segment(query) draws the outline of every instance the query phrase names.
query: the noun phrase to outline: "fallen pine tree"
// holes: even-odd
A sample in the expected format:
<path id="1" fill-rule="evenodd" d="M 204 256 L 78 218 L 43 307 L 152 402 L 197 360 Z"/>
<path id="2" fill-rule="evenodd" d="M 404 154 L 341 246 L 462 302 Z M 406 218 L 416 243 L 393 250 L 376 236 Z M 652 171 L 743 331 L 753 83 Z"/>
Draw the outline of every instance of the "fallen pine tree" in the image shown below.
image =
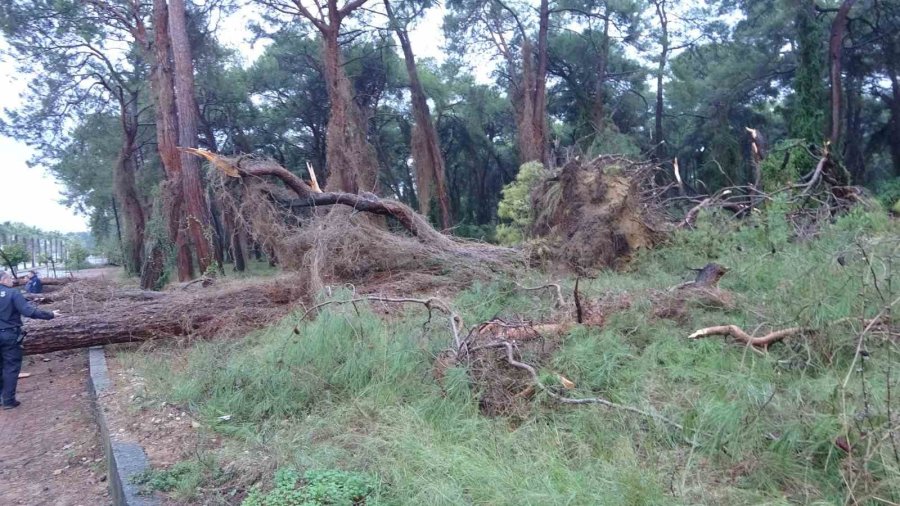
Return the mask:
<path id="1" fill-rule="evenodd" d="M 270 159 L 249 157 L 230 158 L 196 149 L 191 152 L 210 161 L 221 177 L 214 178 L 213 187 L 222 205 L 233 216 L 236 225 L 265 250 L 271 252 L 283 270 L 300 272 L 309 293 L 317 293 L 328 284 L 363 283 L 377 277 L 409 276 L 418 280 L 415 286 L 406 287 L 405 292 L 414 292 L 432 286 L 466 286 L 476 280 L 490 280 L 500 273 L 510 274 L 524 267 L 524 257 L 519 250 L 455 238 L 435 230 L 425 218 L 401 202 L 367 193 L 323 192 Z"/>
<path id="2" fill-rule="evenodd" d="M 270 160 L 249 158 L 233 159 L 198 151 L 226 176 L 215 189 L 222 195 L 222 204 L 232 206 L 237 222 L 258 243 L 277 257 L 283 270 L 302 273 L 283 277 L 280 281 L 226 282 L 208 287 L 190 284 L 162 292 L 128 290 L 87 280 L 62 287 L 61 292 L 36 300 L 46 308 L 60 310 L 64 316 L 50 321 L 29 321 L 24 353 L 35 354 L 99 345 L 134 342 L 180 336 L 205 338 L 239 334 L 268 325 L 287 313 L 293 303 L 321 290 L 327 281 L 337 284 L 363 282 L 373 276 L 403 274 L 418 280 L 427 275 L 446 284 L 467 284 L 477 279 L 489 279 L 494 272 L 510 272 L 523 265 L 520 254 L 511 249 L 455 239 L 436 231 L 423 217 L 402 203 L 368 194 L 324 193 Z M 358 213 L 392 218 L 395 224 L 380 222 L 359 217 Z M 279 182 L 292 191 L 288 194 L 271 180 Z M 240 182 L 238 192 L 227 181 Z M 298 214 L 297 209 L 311 209 Z M 326 211 L 334 207 L 347 209 Z"/>
<path id="3" fill-rule="evenodd" d="M 242 334 L 270 324 L 287 313 L 294 303 L 302 299 L 306 293 L 299 289 L 295 278 L 284 277 L 251 282 L 246 281 L 228 282 L 199 291 L 174 290 L 165 292 L 146 292 L 138 290 L 124 290 L 100 283 L 85 282 L 71 285 L 66 292 L 55 296 L 53 304 L 43 307 L 59 310 L 63 315 L 50 321 L 34 320 L 27 321 L 25 328 L 27 334 L 23 350 L 25 354 L 36 354 L 101 345 L 144 341 L 153 339 L 186 336 L 205 338 Z"/>

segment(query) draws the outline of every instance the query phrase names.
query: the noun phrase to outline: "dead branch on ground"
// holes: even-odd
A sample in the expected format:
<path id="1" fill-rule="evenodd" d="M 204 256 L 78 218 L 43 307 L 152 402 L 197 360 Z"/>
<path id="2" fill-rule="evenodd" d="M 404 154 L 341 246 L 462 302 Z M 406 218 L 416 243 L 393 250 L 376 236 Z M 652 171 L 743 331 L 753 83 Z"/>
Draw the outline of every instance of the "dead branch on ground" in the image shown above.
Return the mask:
<path id="1" fill-rule="evenodd" d="M 522 285 L 518 283 L 515 283 L 518 288 L 525 291 L 537 291 L 551 288 L 555 290 L 556 298 L 556 307 L 561 308 L 565 306 L 565 301 L 561 289 L 560 285 L 557 283 L 550 283 L 545 285 L 534 287 L 527 287 Z"/>
<path id="2" fill-rule="evenodd" d="M 555 392 L 541 381 L 535 368 L 529 364 L 516 360 L 514 354 L 514 343 L 507 341 L 497 341 L 473 348 L 470 353 L 479 349 L 496 348 L 506 348 L 506 360 L 511 366 L 525 371 L 530 375 L 533 385 L 558 402 L 565 404 L 579 405 L 590 404 L 599 404 L 614 409 L 626 411 L 646 417 L 658 420 L 683 431 L 683 426 L 661 415 L 630 406 L 616 403 L 600 397 L 582 398 L 571 398 L 563 396 Z"/>
<path id="3" fill-rule="evenodd" d="M 724 325 L 700 329 L 690 335 L 688 339 L 697 339 L 715 335 L 730 336 L 750 345 L 766 349 L 770 344 L 780 341 L 787 337 L 797 334 L 812 332 L 812 330 L 804 327 L 793 327 L 771 332 L 763 336 L 755 337 L 747 333 L 739 327 L 735 325 Z"/>
<path id="4" fill-rule="evenodd" d="M 727 325 L 715 326 L 699 329 L 687 337 L 691 339 L 698 339 L 713 336 L 730 336 L 752 346 L 766 349 L 772 344 L 796 335 L 816 333 L 819 329 L 808 327 L 792 327 L 774 331 L 762 336 L 754 337 L 736 325 Z M 850 317 L 843 318 L 827 323 L 824 327 L 834 326 L 852 321 L 859 321 L 866 325 L 864 334 L 877 325 L 887 322 L 887 309 L 900 302 L 900 297 L 873 318 L 865 319 Z"/>

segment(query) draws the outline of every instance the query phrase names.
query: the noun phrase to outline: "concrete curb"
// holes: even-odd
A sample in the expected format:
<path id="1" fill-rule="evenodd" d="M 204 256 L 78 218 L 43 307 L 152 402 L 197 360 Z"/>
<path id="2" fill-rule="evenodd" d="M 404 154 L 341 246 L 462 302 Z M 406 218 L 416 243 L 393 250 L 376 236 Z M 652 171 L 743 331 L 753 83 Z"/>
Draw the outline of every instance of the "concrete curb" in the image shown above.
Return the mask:
<path id="1" fill-rule="evenodd" d="M 160 504 L 159 500 L 153 497 L 139 495 L 140 488 L 131 482 L 132 477 L 149 469 L 149 462 L 143 449 L 138 443 L 117 440 L 114 432 L 110 429 L 103 405 L 102 396 L 111 386 L 103 347 L 92 347 L 89 351 L 90 379 L 89 383 L 93 401 L 94 412 L 100 429 L 108 471 L 108 481 L 113 503 L 117 506 L 156 506 Z"/>

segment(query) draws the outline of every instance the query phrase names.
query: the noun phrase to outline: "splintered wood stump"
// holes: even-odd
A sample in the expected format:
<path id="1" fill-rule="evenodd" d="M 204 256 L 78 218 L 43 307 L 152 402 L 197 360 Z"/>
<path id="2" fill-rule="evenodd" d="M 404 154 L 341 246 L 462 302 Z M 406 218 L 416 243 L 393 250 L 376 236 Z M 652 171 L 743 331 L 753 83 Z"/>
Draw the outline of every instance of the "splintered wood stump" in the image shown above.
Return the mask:
<path id="1" fill-rule="evenodd" d="M 702 287 L 716 287 L 719 281 L 729 270 L 725 267 L 716 263 L 709 263 L 703 268 L 699 270 L 693 286 Z"/>
<path id="2" fill-rule="evenodd" d="M 62 311 L 63 315 L 52 320 L 28 320 L 24 328 L 28 334 L 24 342 L 23 350 L 26 355 L 101 345 L 142 341 L 180 336 L 193 336 L 201 338 L 242 334 L 271 323 L 287 313 L 292 303 L 299 298 L 290 285 L 271 285 L 257 284 L 195 292 L 176 291 L 152 294 L 134 290 L 125 290 L 108 294 L 99 291 L 76 295 L 67 300 L 56 302 L 49 308 Z M 105 300 L 91 300 L 80 297 L 104 295 Z"/>

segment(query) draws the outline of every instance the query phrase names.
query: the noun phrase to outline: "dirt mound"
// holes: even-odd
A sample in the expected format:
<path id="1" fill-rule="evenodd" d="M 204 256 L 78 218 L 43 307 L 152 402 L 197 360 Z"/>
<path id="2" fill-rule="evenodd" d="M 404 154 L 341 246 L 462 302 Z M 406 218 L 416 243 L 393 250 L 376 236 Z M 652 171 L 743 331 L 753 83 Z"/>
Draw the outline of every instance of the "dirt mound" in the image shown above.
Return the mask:
<path id="1" fill-rule="evenodd" d="M 574 160 L 565 165 L 558 174 L 546 180 L 533 191 L 531 197 L 535 218 L 530 235 L 538 240 L 539 255 L 565 264 L 577 271 L 588 269 L 620 266 L 635 250 L 651 247 L 662 238 L 663 220 L 655 216 L 641 199 L 641 185 L 652 167 L 615 156 L 603 156 L 589 161 Z"/>

